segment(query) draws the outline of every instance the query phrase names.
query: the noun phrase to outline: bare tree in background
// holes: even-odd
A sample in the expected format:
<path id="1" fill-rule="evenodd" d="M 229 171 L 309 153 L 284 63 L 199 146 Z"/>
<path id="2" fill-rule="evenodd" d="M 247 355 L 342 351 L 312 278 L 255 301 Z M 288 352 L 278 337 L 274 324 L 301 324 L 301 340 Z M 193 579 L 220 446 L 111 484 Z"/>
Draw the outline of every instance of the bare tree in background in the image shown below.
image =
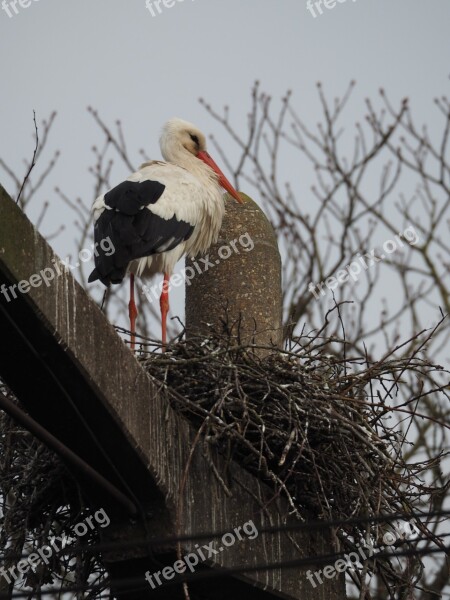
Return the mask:
<path id="1" fill-rule="evenodd" d="M 341 303 L 341 316 L 345 326 L 344 352 L 376 362 L 384 345 L 385 357 L 411 357 L 416 352 L 430 361 L 448 359 L 450 293 L 450 165 L 449 156 L 450 104 L 447 98 L 434 100 L 443 122 L 440 137 L 433 141 L 426 127 L 415 125 L 407 99 L 394 108 L 383 90 L 379 91 L 381 107 L 366 99 L 365 124 L 355 123 L 352 143 L 341 122 L 354 86 L 352 82 L 343 97 L 329 103 L 319 83 L 318 92 L 324 120 L 314 129 L 293 108 L 290 92 L 285 96 L 278 111 L 272 108 L 271 98 L 260 91 L 258 83 L 253 89 L 247 132 L 243 135 L 233 126 L 228 108 L 221 114 L 203 101 L 207 111 L 222 125 L 242 153 L 237 163 L 226 162 L 234 174 L 237 189 L 251 186 L 274 225 L 284 257 L 283 266 L 286 339 L 292 339 L 306 330 L 320 330 L 327 342 L 342 337 L 341 319 L 327 320 L 330 301 Z M 437 456 L 449 446 L 448 424 L 450 412 L 447 395 L 432 394 L 416 402 L 415 408 L 432 419 L 406 418 L 396 422 L 400 443 L 408 448 L 406 453 L 410 462 Z M 407 597 L 429 600 L 440 597 L 442 591 L 450 592 L 448 563 L 445 558 L 425 571 L 421 581 L 424 591 Z M 324 285 L 325 296 L 316 289 L 315 296 L 309 289 L 309 283 L 325 282 L 352 263 L 376 248 L 374 264 L 360 273 L 357 286 L 351 278 L 331 291 Z M 283 181 L 280 175 L 281 156 L 298 156 L 298 180 L 313 168 L 317 179 L 307 197 L 298 195 L 299 180 Z M 401 373 L 401 384 L 392 396 L 393 403 L 400 407 L 420 396 L 427 373 Z M 427 477 L 437 482 L 441 492 L 432 497 L 432 506 L 439 510 L 447 504 L 449 480 L 446 465 L 438 461 Z M 397 236 L 409 228 L 417 233 L 417 243 L 399 245 Z M 423 345 L 423 334 L 434 326 L 444 312 L 446 317 L 429 343 Z M 398 248 L 382 260 L 380 247 L 386 240 L 393 240 Z M 405 182 L 414 182 L 414 192 L 408 197 L 404 191 Z M 378 599 L 385 597 L 380 589 Z"/>
<path id="2" fill-rule="evenodd" d="M 407 99 L 395 107 L 382 90 L 378 101 L 367 100 L 364 113 L 351 130 L 342 126 L 345 112 L 353 101 L 353 82 L 342 97 L 329 102 L 320 84 L 317 91 L 323 118 L 314 130 L 307 117 L 294 108 L 291 93 L 285 95 L 278 110 L 257 83 L 253 88 L 247 131 L 238 131 L 227 108 L 220 113 L 202 100 L 207 112 L 217 120 L 221 139 L 225 133 L 235 142 L 238 159 L 233 164 L 222 151 L 216 137 L 211 138 L 234 176 L 236 188 L 249 192 L 261 203 L 276 230 L 283 257 L 285 328 L 286 345 L 299 344 L 313 331 L 324 339 L 322 351 L 337 357 L 363 359 L 369 367 L 379 361 L 420 358 L 424 364 L 448 359 L 449 314 L 450 216 L 450 167 L 448 144 L 450 125 L 450 104 L 447 97 L 434 101 L 443 121 L 439 137 L 430 135 L 426 127 L 415 124 Z M 449 480 L 444 458 L 448 452 L 449 395 L 445 391 L 422 394 L 429 380 L 426 368 L 395 371 L 382 392 L 399 411 L 392 424 L 405 458 L 415 466 L 428 465 L 422 477 L 436 489 L 431 498 L 417 495 L 416 509 L 447 509 Z M 101 130 L 102 142 L 93 148 L 95 160 L 90 170 L 94 186 L 91 199 L 69 198 L 63 189 L 55 192 L 75 214 L 77 248 L 85 248 L 92 239 L 91 205 L 94 198 L 117 183 L 113 178 L 114 168 L 119 165 L 132 172 L 148 157 L 143 150 L 131 157 L 120 122 L 110 128 L 93 109 L 88 109 Z M 433 600 L 450 591 L 448 562 L 441 555 L 426 559 L 426 568 L 418 577 L 420 584 L 414 591 L 394 590 L 391 598 Z M 57 160 L 57 154 L 42 168 L 42 157 L 55 116 L 42 124 L 41 143 L 37 155 L 41 172 L 26 180 L 19 203 L 27 213 L 35 203 L 42 184 L 50 177 Z M 104 307 L 112 322 L 126 322 L 127 307 L 126 286 L 112 288 Z M 143 337 L 150 337 L 150 324 L 159 315 L 141 294 L 140 332 Z M 358 598 L 381 600 L 387 597 L 382 581 L 374 577 L 369 586 L 359 584 Z M 337 274 L 366 255 L 367 268 L 361 268 L 357 278 L 335 285 Z M 299 161 L 295 174 L 286 174 L 283 169 L 283 156 Z M 19 191 L 23 181 L 0 159 L 1 166 Z M 302 180 L 313 171 L 316 181 L 309 191 L 302 189 Z M 414 244 L 397 236 L 409 228 L 416 233 Z M 396 249 L 388 254 L 381 248 L 388 239 L 396 243 Z M 36 222 L 41 228 L 49 206 L 45 204 Z M 437 535 L 442 519 L 426 523 Z M 399 570 L 408 571 L 408 560 L 399 561 Z M 337 303 L 341 309 L 330 317 L 329 308 Z M 309 285 L 322 283 L 323 293 L 316 286 L 314 295 Z M 80 272 L 81 283 L 86 287 L 86 272 Z M 440 322 L 432 337 L 428 334 Z"/>
<path id="3" fill-rule="evenodd" d="M 293 106 L 290 92 L 283 98 L 279 110 L 273 109 L 271 98 L 254 85 L 247 132 L 240 132 L 233 124 L 227 106 L 221 114 L 202 100 L 205 107 L 234 141 L 242 156 L 233 164 L 221 153 L 234 176 L 237 189 L 251 187 L 274 225 L 284 257 L 283 268 L 286 339 L 295 338 L 306 330 L 320 330 L 326 340 L 343 338 L 341 319 L 327 320 L 330 302 L 341 302 L 341 317 L 345 324 L 344 343 L 337 352 L 367 358 L 369 363 L 378 360 L 384 348 L 384 357 L 412 357 L 418 350 L 421 357 L 431 361 L 448 361 L 450 314 L 450 163 L 449 154 L 450 104 L 447 98 L 435 99 L 442 123 L 440 135 L 434 140 L 425 126 L 416 125 L 406 98 L 395 108 L 381 89 L 379 107 L 374 101 L 366 100 L 366 113 L 351 133 L 342 127 L 342 117 L 350 102 L 354 85 L 352 81 L 342 98 L 328 101 L 320 83 L 317 90 L 324 119 L 313 129 Z M 399 407 L 410 405 L 431 419 L 401 418 L 395 425 L 404 454 L 411 463 L 438 456 L 449 448 L 449 429 L 436 424 L 450 423 L 449 394 L 433 394 L 419 399 L 427 372 L 416 373 L 412 370 L 394 377 L 397 387 L 391 401 Z M 351 279 L 331 291 L 324 285 L 325 295 L 310 292 L 309 284 L 323 282 L 375 248 L 375 263 L 360 273 L 357 286 Z M 421 580 L 424 590 L 420 596 L 416 589 L 414 597 L 429 600 L 440 597 L 442 591 L 450 592 L 448 559 L 444 558 L 426 570 Z M 429 480 L 433 480 L 441 491 L 432 497 L 432 507 L 438 510 L 448 506 L 448 461 L 437 461 L 434 470 L 423 475 Z M 405 244 L 381 260 L 380 246 L 387 240 L 393 240 L 408 228 L 413 228 L 419 238 L 415 244 Z M 298 165 L 295 176 L 286 181 L 280 176 L 282 158 L 297 155 Z M 316 180 L 308 196 L 298 194 L 299 182 L 313 168 Z M 447 316 L 429 343 L 423 344 L 424 332 L 434 326 L 443 313 Z M 404 190 L 405 182 L 410 189 L 412 181 L 414 191 L 408 195 Z M 385 597 L 379 587 L 379 599 Z"/>

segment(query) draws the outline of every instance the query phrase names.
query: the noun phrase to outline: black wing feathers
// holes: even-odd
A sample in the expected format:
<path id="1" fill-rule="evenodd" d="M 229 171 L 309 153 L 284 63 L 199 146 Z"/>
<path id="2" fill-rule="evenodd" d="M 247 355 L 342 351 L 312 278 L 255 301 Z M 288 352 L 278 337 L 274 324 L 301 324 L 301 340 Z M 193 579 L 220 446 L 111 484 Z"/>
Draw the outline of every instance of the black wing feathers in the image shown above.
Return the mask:
<path id="1" fill-rule="evenodd" d="M 180 243 L 188 239 L 193 232 L 194 226 L 184 221 L 178 220 L 175 216 L 167 220 L 159 217 L 144 207 L 156 203 L 163 193 L 165 186 L 157 181 L 131 182 L 126 180 L 105 194 L 104 201 L 112 210 L 105 209 L 94 225 L 94 234 L 98 256 L 95 256 L 95 268 L 89 276 L 89 283 L 98 279 L 105 285 L 121 282 L 125 276 L 128 265 L 133 260 L 175 248 Z M 102 248 L 102 240 L 108 240 L 107 248 L 108 256 Z"/>
<path id="2" fill-rule="evenodd" d="M 105 194 L 104 200 L 107 205 L 127 215 L 135 215 L 145 206 L 149 204 L 154 204 L 160 197 L 165 189 L 164 185 L 156 181 L 147 180 L 142 182 L 137 182 L 125 181 L 120 184 Z"/>

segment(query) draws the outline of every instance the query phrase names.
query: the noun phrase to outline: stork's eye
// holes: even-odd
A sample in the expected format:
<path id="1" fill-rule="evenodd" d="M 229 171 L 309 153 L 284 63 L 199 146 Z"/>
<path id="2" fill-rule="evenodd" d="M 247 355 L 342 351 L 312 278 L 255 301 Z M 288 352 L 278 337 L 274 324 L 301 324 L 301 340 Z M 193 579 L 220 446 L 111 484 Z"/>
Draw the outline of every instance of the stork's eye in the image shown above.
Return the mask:
<path id="1" fill-rule="evenodd" d="M 192 141 L 198 146 L 199 146 L 199 140 L 197 135 L 189 134 Z"/>

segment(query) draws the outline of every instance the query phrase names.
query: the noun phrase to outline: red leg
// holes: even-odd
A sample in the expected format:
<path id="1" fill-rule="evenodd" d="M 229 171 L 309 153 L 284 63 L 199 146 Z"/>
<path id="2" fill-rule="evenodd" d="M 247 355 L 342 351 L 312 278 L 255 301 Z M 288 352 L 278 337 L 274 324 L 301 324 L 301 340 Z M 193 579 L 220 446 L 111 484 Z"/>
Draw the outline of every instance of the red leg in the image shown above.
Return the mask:
<path id="1" fill-rule="evenodd" d="M 138 314 L 137 308 L 135 302 L 135 296 L 134 275 L 132 272 L 130 275 L 130 290 L 129 313 L 130 324 L 131 336 L 131 348 L 134 352 L 135 346 L 135 333 L 136 329 L 135 328 L 136 318 Z"/>
<path id="2" fill-rule="evenodd" d="M 168 274 L 164 272 L 164 280 L 161 293 L 160 300 L 161 317 L 162 331 L 162 350 L 165 351 L 166 341 L 166 324 L 167 316 L 169 309 L 169 284 L 170 278 Z"/>

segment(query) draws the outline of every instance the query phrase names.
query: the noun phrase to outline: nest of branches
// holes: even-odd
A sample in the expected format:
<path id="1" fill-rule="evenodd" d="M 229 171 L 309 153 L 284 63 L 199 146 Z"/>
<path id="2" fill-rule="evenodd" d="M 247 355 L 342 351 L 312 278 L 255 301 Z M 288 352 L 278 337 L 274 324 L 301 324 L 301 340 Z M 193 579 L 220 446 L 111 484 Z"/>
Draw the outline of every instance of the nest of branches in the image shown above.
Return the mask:
<path id="1" fill-rule="evenodd" d="M 393 400 L 402 391 L 398 380 L 407 373 L 424 375 L 434 392 L 442 391 L 446 386 L 435 382 L 432 375 L 443 370 L 416 356 L 396 359 L 391 356 L 371 365 L 367 359 L 344 357 L 330 350 L 336 340 L 301 338 L 286 351 L 241 346 L 237 338 L 211 336 L 207 338 L 179 341 L 162 354 L 142 351 L 141 357 L 144 367 L 165 392 L 172 407 L 186 417 L 201 433 L 204 441 L 215 446 L 227 459 L 232 459 L 274 488 L 277 494 L 287 498 L 290 512 L 302 519 L 302 514 L 326 520 L 365 517 L 360 523 L 337 528 L 336 550 L 355 551 L 359 541 L 368 537 L 381 544 L 384 532 L 393 527 L 388 523 L 366 523 L 373 515 L 417 515 L 418 506 L 426 513 L 437 490 L 425 484 L 422 475 L 439 464 L 442 454 L 416 464 L 409 464 L 403 454 L 407 444 L 398 427 L 399 419 L 414 418 L 416 404 L 431 391 L 420 384 L 420 393 L 404 403 L 394 405 Z M 408 575 L 389 561 L 378 561 L 377 571 L 369 568 L 368 573 L 382 571 L 386 582 L 407 589 L 420 570 L 420 558 L 408 558 Z M 434 538 L 426 525 L 418 519 L 418 526 L 423 534 L 421 541 Z"/>
<path id="2" fill-rule="evenodd" d="M 145 360 L 144 365 L 153 378 L 166 384 L 173 407 L 201 427 L 205 438 L 227 456 L 231 456 L 250 471 L 276 487 L 288 497 L 292 510 L 299 515 L 303 507 L 321 517 L 341 517 L 356 512 L 375 491 L 384 488 L 388 502 L 392 500 L 391 482 L 396 465 L 391 453 L 393 433 L 380 432 L 380 408 L 366 402 L 359 383 L 342 376 L 342 364 L 330 355 L 305 363 L 296 353 L 278 352 L 261 359 L 249 348 L 230 344 L 225 347 L 213 338 L 200 342 L 196 340 L 180 343 L 170 349 L 170 353 L 153 355 Z"/>
<path id="3" fill-rule="evenodd" d="M 201 427 L 206 440 L 219 448 L 222 453 L 238 461 L 242 466 L 274 486 L 288 498 L 292 510 L 300 517 L 303 508 L 321 518 L 339 518 L 357 514 L 372 504 L 374 513 L 404 507 L 405 497 L 399 498 L 399 486 L 402 482 L 401 472 L 408 468 L 402 458 L 397 434 L 383 418 L 389 410 L 382 398 L 370 398 L 366 387 L 391 377 L 393 372 L 402 366 L 402 362 L 380 365 L 375 369 L 368 367 L 357 374 L 353 373 L 354 364 L 330 354 L 308 355 L 301 351 L 276 351 L 262 358 L 250 347 L 234 344 L 230 337 L 224 346 L 223 339 L 213 338 L 199 340 L 193 339 L 173 345 L 167 353 L 143 356 L 143 364 L 151 376 L 164 385 L 173 408 Z M 412 478 L 410 474 L 402 479 L 405 485 Z"/>

